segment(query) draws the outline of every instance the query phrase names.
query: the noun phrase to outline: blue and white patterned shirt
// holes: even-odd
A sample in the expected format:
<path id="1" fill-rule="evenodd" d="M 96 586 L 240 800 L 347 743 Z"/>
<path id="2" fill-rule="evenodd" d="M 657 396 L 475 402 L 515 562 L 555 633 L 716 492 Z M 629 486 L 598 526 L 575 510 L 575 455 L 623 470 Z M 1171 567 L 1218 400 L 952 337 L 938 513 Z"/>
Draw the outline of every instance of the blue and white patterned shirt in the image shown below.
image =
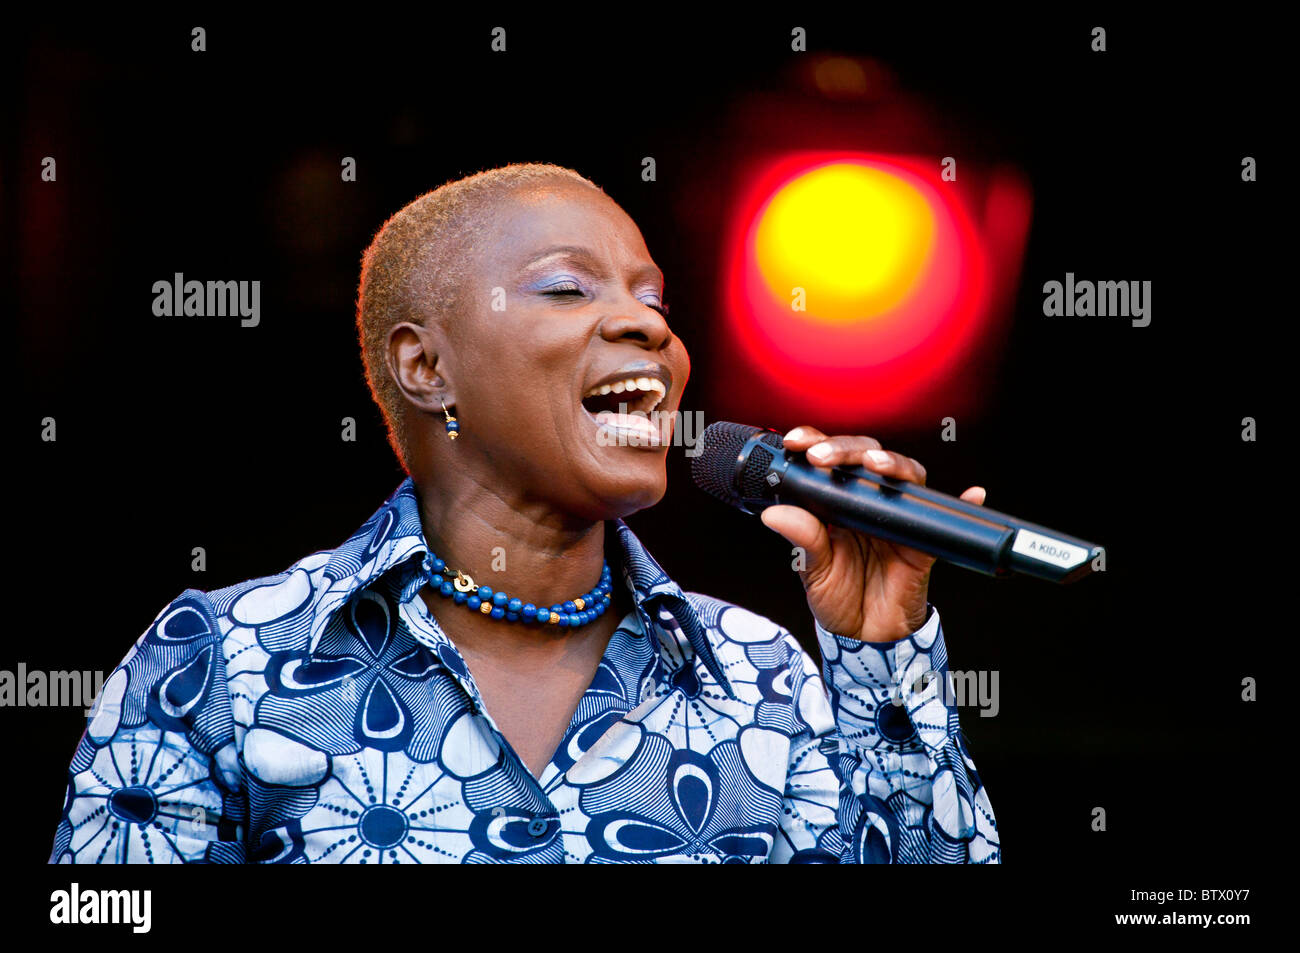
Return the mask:
<path id="1" fill-rule="evenodd" d="M 208 593 L 189 589 L 163 610 L 108 679 L 75 754 L 50 863 L 797 862 L 1000 862 L 995 818 L 944 692 L 948 660 L 934 607 L 920 630 L 893 644 L 871 644 L 815 628 L 824 659 L 822 672 L 789 632 L 744 608 L 678 588 L 620 519 L 613 523 L 622 552 L 622 576 L 636 603 L 613 636 L 552 760 L 536 780 L 488 714 L 466 663 L 418 595 L 431 570 L 411 479 L 340 548 L 311 555 L 282 573 Z"/>

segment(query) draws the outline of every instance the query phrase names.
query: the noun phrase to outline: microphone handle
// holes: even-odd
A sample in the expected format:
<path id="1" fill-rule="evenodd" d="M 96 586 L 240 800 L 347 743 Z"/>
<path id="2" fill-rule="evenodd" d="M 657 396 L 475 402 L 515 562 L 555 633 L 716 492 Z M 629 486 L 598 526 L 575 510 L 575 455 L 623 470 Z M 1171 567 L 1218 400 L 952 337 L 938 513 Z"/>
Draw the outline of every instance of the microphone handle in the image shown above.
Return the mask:
<path id="1" fill-rule="evenodd" d="M 1092 572 L 1092 560 L 1103 551 L 1099 546 L 911 482 L 886 477 L 858 465 L 822 469 L 807 463 L 803 453 L 782 450 L 772 461 L 771 470 L 779 479 L 771 488 L 770 502 L 796 504 L 825 521 L 917 549 L 951 563 L 989 575 L 1023 574 L 1058 582 L 1070 582 Z M 863 492 L 863 483 L 871 485 L 875 492 Z"/>

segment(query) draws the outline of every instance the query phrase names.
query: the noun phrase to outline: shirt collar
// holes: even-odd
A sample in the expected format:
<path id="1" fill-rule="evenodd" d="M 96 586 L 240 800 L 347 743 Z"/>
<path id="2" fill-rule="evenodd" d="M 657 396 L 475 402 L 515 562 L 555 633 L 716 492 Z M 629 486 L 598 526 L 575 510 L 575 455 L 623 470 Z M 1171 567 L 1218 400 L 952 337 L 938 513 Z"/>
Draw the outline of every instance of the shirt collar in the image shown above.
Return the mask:
<path id="1" fill-rule="evenodd" d="M 403 604 L 413 598 L 424 585 L 432 557 L 424 539 L 415 484 L 408 476 L 390 497 L 346 542 L 333 552 L 324 570 L 327 584 L 312 621 L 309 652 L 314 652 L 332 615 L 355 594 L 391 572 L 401 572 Z M 647 633 L 651 632 L 651 609 L 659 608 L 659 623 L 677 629 L 729 697 L 736 697 L 709 639 L 706 627 L 681 588 L 671 580 L 622 519 L 612 521 L 623 557 L 623 576 Z"/>

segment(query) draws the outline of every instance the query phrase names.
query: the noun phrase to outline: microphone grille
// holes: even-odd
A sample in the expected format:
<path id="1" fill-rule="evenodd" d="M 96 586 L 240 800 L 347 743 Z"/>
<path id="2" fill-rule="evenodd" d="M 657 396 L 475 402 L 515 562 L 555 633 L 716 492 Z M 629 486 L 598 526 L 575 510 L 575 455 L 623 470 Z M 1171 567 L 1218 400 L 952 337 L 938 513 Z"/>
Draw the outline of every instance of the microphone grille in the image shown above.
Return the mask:
<path id="1" fill-rule="evenodd" d="M 739 491 L 742 500 L 754 500 L 769 494 L 771 489 L 767 484 L 765 479 L 770 465 L 776 454 L 771 448 L 772 439 L 765 435 L 763 441 L 754 445 L 745 461 L 745 465 L 738 477 Z M 779 444 L 784 443 L 779 435 L 771 434 Z"/>
<path id="2" fill-rule="evenodd" d="M 720 420 L 706 427 L 701 435 L 702 450 L 692 459 L 692 477 L 699 488 L 728 504 L 737 505 L 742 499 L 762 496 L 762 475 L 771 459 L 773 453 L 760 443 L 751 452 L 751 460 L 755 455 L 768 454 L 761 459 L 752 461 L 762 466 L 748 465 L 741 475 L 738 496 L 736 482 L 738 458 L 746 442 L 756 435 L 763 434 L 763 443 L 779 448 L 784 444 L 780 435 L 762 428 Z M 758 486 L 748 486 L 755 480 L 760 481 Z"/>

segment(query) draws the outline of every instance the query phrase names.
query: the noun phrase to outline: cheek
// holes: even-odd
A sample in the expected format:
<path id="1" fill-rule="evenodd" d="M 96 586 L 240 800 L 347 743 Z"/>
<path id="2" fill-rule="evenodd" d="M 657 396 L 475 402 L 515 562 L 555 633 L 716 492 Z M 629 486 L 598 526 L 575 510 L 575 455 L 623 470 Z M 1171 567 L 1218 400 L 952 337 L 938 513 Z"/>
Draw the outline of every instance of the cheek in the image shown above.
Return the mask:
<path id="1" fill-rule="evenodd" d="M 536 450 L 544 452 L 544 446 L 558 438 L 570 438 L 576 416 L 580 411 L 577 393 L 580 384 L 577 377 L 578 360 L 583 352 L 581 342 L 560 341 L 534 333 L 502 328 L 502 339 L 483 349 L 473 368 L 472 387 L 485 415 L 492 417 L 491 427 L 496 431 L 509 434 L 528 433 L 537 438 Z"/>
<path id="2" fill-rule="evenodd" d="M 674 334 L 673 341 L 668 350 L 672 357 L 674 376 L 680 370 L 683 375 L 680 379 L 683 383 L 690 372 L 691 364 L 689 353 L 682 339 Z"/>
<path id="3" fill-rule="evenodd" d="M 524 433 L 536 416 L 535 400 L 529 396 L 530 386 L 519 378 L 519 369 L 508 361 L 508 356 L 485 353 L 476 361 L 465 363 L 461 372 L 468 374 L 468 382 L 457 387 L 466 397 L 465 403 L 458 411 L 462 429 L 499 444 L 503 442 L 512 444 Z"/>
<path id="4" fill-rule="evenodd" d="M 484 320 L 491 329 L 464 343 L 468 351 L 459 363 L 461 371 L 470 379 L 465 384 L 475 392 L 503 403 L 513 403 L 534 392 L 548 372 L 543 368 L 549 358 L 543 356 L 535 333 L 529 333 L 525 324 L 515 321 L 506 321 L 504 314 L 488 315 Z M 491 317 L 498 319 L 494 324 Z"/>

